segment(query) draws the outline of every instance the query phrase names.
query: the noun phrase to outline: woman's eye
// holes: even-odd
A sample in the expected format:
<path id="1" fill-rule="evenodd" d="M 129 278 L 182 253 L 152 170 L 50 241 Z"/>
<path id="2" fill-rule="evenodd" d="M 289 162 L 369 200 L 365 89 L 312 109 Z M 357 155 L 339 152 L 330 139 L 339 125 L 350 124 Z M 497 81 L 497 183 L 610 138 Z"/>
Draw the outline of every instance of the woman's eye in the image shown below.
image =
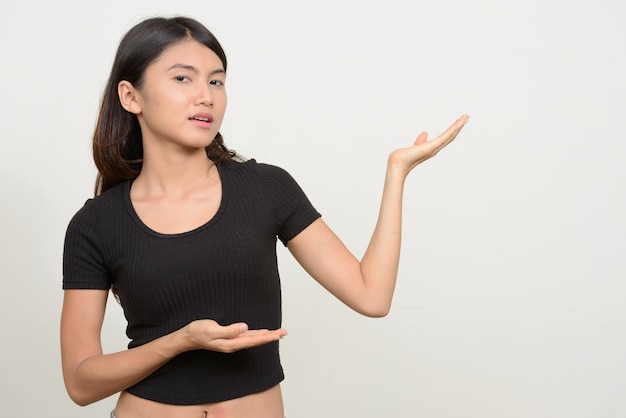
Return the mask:
<path id="1" fill-rule="evenodd" d="M 190 81 L 190 79 L 188 77 L 184 76 L 176 76 L 175 78 L 177 81 L 185 83 Z"/>
<path id="2" fill-rule="evenodd" d="M 216 86 L 223 86 L 224 84 L 224 82 L 220 80 L 211 80 L 209 84 Z"/>

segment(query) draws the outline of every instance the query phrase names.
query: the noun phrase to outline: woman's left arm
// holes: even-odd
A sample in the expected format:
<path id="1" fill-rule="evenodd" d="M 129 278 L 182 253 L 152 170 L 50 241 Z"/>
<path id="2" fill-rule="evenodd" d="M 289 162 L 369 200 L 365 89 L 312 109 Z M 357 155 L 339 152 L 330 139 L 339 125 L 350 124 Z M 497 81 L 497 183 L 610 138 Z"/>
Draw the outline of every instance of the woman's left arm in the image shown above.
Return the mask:
<path id="1" fill-rule="evenodd" d="M 400 252 L 402 221 L 402 198 L 404 183 L 408 173 L 420 163 L 434 156 L 447 145 L 454 140 L 467 121 L 469 116 L 463 115 L 444 132 L 433 140 L 428 140 L 425 132 L 421 133 L 411 147 L 399 149 L 393 152 L 389 156 L 378 220 L 366 251 L 360 262 L 326 224 L 323 220 L 318 219 L 294 238 L 288 242 L 288 248 L 304 269 L 324 287 L 344 303 L 356 311 L 366 316 L 379 317 L 384 316 L 389 312 L 396 281 Z"/>

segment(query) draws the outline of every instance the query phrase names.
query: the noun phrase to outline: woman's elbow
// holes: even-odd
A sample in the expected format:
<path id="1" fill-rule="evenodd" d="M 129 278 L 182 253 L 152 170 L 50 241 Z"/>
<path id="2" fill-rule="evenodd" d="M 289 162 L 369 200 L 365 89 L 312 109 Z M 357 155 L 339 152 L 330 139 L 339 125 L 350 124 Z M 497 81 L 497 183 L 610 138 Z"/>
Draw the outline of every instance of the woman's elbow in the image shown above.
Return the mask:
<path id="1" fill-rule="evenodd" d="M 389 313 L 390 310 L 388 309 L 386 310 L 381 310 L 375 311 L 365 314 L 367 316 L 371 318 L 381 318 L 386 317 Z"/>
<path id="2" fill-rule="evenodd" d="M 92 403 L 94 402 L 92 401 L 91 401 L 86 397 L 79 393 L 73 392 L 72 392 L 68 390 L 68 394 L 70 398 L 73 402 L 79 406 L 86 406 Z"/>
<path id="3" fill-rule="evenodd" d="M 355 310 L 359 313 L 367 317 L 374 318 L 381 318 L 386 316 L 389 314 L 391 306 L 390 304 L 374 304 L 365 306 Z"/>
<path id="4" fill-rule="evenodd" d="M 80 388 L 79 385 L 75 385 L 66 383 L 66 389 L 67 393 L 72 401 L 76 404 L 80 406 L 86 406 L 91 404 L 99 400 L 85 390 Z"/>

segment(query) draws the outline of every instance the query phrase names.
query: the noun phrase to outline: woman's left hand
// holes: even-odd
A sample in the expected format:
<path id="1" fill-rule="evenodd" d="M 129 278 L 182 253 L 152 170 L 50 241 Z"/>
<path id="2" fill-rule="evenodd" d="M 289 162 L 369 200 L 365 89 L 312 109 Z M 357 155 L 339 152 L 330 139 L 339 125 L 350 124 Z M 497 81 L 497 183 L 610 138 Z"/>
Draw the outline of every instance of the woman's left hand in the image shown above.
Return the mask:
<path id="1" fill-rule="evenodd" d="M 432 140 L 427 140 L 427 132 L 420 133 L 411 147 L 398 149 L 392 152 L 389 156 L 388 162 L 390 166 L 396 167 L 401 170 L 402 174 L 406 176 L 411 170 L 424 161 L 436 155 L 442 149 L 454 140 L 468 120 L 469 115 L 463 115 L 452 124 L 448 129 Z"/>

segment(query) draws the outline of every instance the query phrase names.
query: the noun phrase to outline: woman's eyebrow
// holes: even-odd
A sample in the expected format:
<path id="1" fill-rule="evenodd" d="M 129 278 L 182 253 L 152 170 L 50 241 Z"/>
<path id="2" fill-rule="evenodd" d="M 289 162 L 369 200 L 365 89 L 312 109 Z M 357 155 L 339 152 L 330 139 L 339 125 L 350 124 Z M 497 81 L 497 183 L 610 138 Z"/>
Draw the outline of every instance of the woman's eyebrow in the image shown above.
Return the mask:
<path id="1" fill-rule="evenodd" d="M 193 72 L 197 74 L 200 72 L 195 66 L 188 64 L 174 64 L 167 70 L 169 71 L 173 69 L 185 69 Z M 225 69 L 220 68 L 210 72 L 209 75 L 214 75 L 216 74 L 225 73 Z"/>

